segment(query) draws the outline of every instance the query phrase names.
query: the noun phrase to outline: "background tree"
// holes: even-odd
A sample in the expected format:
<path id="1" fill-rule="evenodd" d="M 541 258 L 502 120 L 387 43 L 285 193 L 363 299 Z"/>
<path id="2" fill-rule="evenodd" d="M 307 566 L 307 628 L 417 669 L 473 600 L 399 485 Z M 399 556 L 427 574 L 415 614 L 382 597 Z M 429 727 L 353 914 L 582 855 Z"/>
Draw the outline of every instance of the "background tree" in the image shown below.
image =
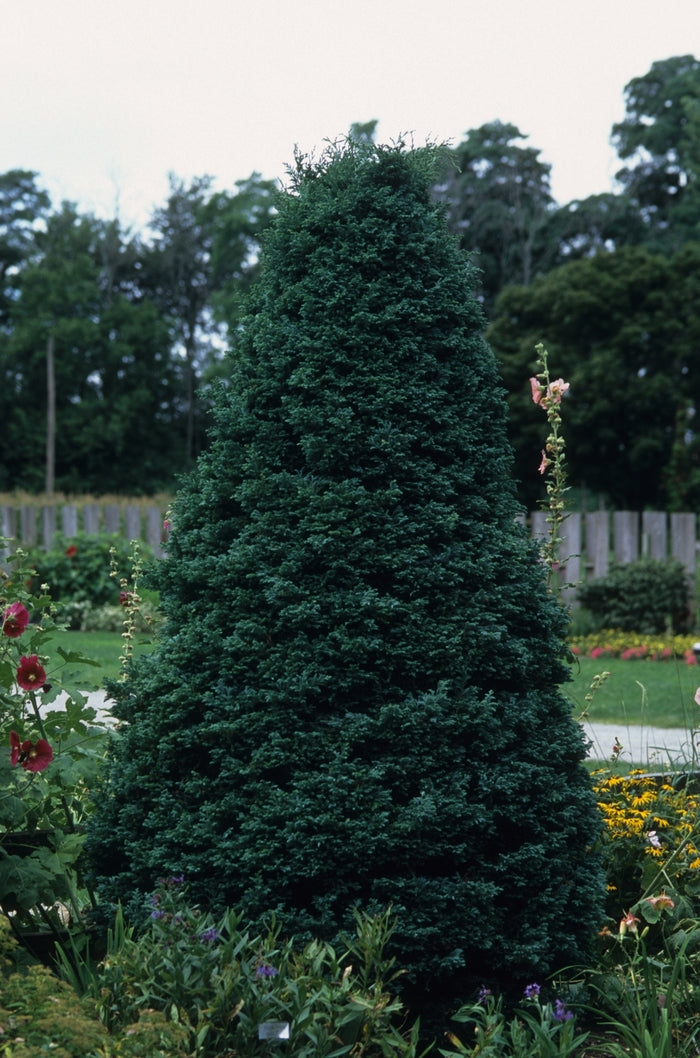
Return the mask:
<path id="1" fill-rule="evenodd" d="M 481 272 L 481 294 L 485 308 L 489 311 L 499 290 L 511 283 L 527 285 L 538 271 L 540 258 L 546 249 L 545 231 L 553 201 L 550 191 L 550 166 L 540 160 L 539 151 L 519 144 L 526 138 L 515 125 L 494 121 L 467 132 L 465 140 L 447 155 L 435 186 L 435 196 L 446 204 L 448 224 L 458 238 L 463 249 L 474 256 L 474 261 Z"/>
<path id="2" fill-rule="evenodd" d="M 604 193 L 573 201 L 552 211 L 548 218 L 546 229 L 546 245 L 539 260 L 539 274 L 545 274 L 560 265 L 584 257 L 591 257 L 599 253 L 611 252 L 621 247 L 641 244 L 647 236 L 646 226 L 636 204 L 625 194 Z"/>
<path id="3" fill-rule="evenodd" d="M 350 924 L 352 907 L 393 908 L 398 920 L 393 948 L 408 971 L 407 994 L 412 1007 L 438 1015 L 483 982 L 514 989 L 580 956 L 598 922 L 602 885 L 592 846 L 599 821 L 585 770 L 582 734 L 561 692 L 566 615 L 547 590 L 537 551 L 519 525 L 499 380 L 465 263 L 429 194 L 435 153 L 349 143 L 315 163 L 302 159 L 265 242 L 262 274 L 227 386 L 218 389 L 212 443 L 177 497 L 169 555 L 157 575 L 167 624 L 158 650 L 113 689 L 115 715 L 127 722 L 114 746 L 111 774 L 88 840 L 92 862 L 105 898 L 145 895 L 162 873 L 185 871 L 193 899 L 212 905 L 236 904 L 253 920 L 275 911 L 287 932 L 334 936 Z"/>
<path id="4" fill-rule="evenodd" d="M 550 352 L 552 361 L 571 384 L 567 410 L 567 429 L 570 483 L 593 494 L 594 504 L 602 496 L 614 507 L 629 509 L 663 508 L 667 501 L 667 470 L 676 431 L 676 416 L 679 406 L 688 400 L 692 408 L 700 407 L 700 375 L 698 361 L 700 319 L 695 308 L 700 291 L 700 245 L 689 244 L 670 259 L 643 248 L 628 247 L 562 266 L 525 288 L 511 286 L 499 299 L 488 336 L 501 365 L 509 395 L 510 427 L 516 455 L 516 474 L 522 485 L 521 496 L 528 507 L 536 506 L 542 488 L 537 469 L 539 423 L 524 380 L 533 368 L 533 340 L 543 340 Z"/>
<path id="5" fill-rule="evenodd" d="M 174 355 L 180 355 L 185 382 L 185 452 L 188 465 L 203 446 L 207 406 L 201 399 L 200 380 L 217 373 L 216 364 L 228 341 L 235 337 L 239 320 L 239 297 L 254 277 L 259 240 L 274 213 L 275 184 L 254 174 L 246 181 L 238 181 L 236 193 L 212 192 L 212 178 L 207 176 L 197 177 L 188 186 L 171 173 L 169 196 L 165 206 L 155 211 L 150 223 L 151 241 L 146 245 L 143 263 L 143 283 L 146 291 L 170 322 Z"/>
<path id="6" fill-rule="evenodd" d="M 21 271 L 7 336 L 0 349 L 0 407 L 5 428 L 0 439 L 0 487 L 41 491 L 44 481 L 44 446 L 46 415 L 46 355 L 49 336 L 53 336 L 56 385 L 56 488 L 71 492 L 152 492 L 172 482 L 173 474 L 183 466 L 183 455 L 177 451 L 177 396 L 180 384 L 169 358 L 169 331 L 154 305 L 143 299 L 139 291 L 136 250 L 125 243 L 117 225 L 79 214 L 75 207 L 65 202 L 60 210 L 47 218 L 45 232 L 36 235 L 37 254 Z"/>
<path id="7" fill-rule="evenodd" d="M 646 75 L 632 79 L 625 88 L 626 113 L 624 120 L 613 127 L 613 141 L 620 157 L 628 163 L 616 174 L 627 195 L 637 204 L 648 228 L 648 241 L 658 248 L 672 250 L 678 248 L 685 239 L 700 237 L 700 121 L 700 62 L 690 54 L 655 62 Z"/>
<path id="8" fill-rule="evenodd" d="M 229 347 L 235 344 L 239 329 L 246 295 L 259 273 L 259 257 L 262 237 L 274 218 L 279 187 L 275 181 L 264 180 L 259 173 L 253 173 L 249 178 L 235 182 L 235 193 L 219 192 L 213 194 L 203 208 L 204 221 L 211 229 L 211 253 L 212 291 L 210 303 L 215 321 L 225 328 L 226 342 Z"/>
<path id="9" fill-rule="evenodd" d="M 50 208 L 50 200 L 48 194 L 37 186 L 37 173 L 23 170 L 11 170 L 0 175 L 0 329 L 6 327 L 12 303 L 16 294 L 16 287 L 20 269 L 31 259 L 33 243 L 41 222 Z"/>

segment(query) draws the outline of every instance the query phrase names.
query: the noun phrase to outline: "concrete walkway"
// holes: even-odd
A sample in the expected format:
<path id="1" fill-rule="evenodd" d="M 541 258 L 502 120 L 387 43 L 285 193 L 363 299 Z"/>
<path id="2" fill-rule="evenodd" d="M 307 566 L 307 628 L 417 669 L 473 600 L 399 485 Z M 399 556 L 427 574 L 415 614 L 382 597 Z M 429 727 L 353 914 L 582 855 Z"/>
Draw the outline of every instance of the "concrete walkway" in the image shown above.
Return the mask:
<path id="1" fill-rule="evenodd" d="M 613 748 L 618 740 L 622 747 L 619 758 L 627 764 L 648 765 L 661 768 L 671 765 L 683 766 L 692 760 L 693 752 L 691 734 L 686 728 L 657 728 L 584 722 L 583 727 L 592 744 L 588 756 L 601 761 L 609 761 L 613 754 Z M 94 691 L 87 694 L 88 704 L 97 712 L 96 723 L 106 726 L 114 726 L 115 722 L 111 714 L 109 701 L 103 691 Z M 696 762 L 700 763 L 700 730 L 694 734 Z M 65 698 L 65 694 L 46 707 L 53 709 L 60 707 Z"/>
<path id="2" fill-rule="evenodd" d="M 694 740 L 696 764 L 700 753 L 700 730 L 693 734 L 685 728 L 658 728 L 609 724 L 597 724 L 586 722 L 583 727 L 592 744 L 589 757 L 603 761 L 611 759 L 617 738 L 622 746 L 619 759 L 628 764 L 651 765 L 660 769 L 670 765 L 683 766 L 692 761 Z"/>
<path id="3" fill-rule="evenodd" d="M 97 691 L 86 692 L 87 705 L 96 711 L 96 715 L 95 723 L 102 726 L 115 726 L 116 722 L 112 716 L 110 708 L 110 701 L 107 699 L 106 694 L 102 689 Z M 44 712 L 50 712 L 64 707 L 67 696 L 67 692 L 62 692 L 54 701 L 47 703 L 43 709 Z"/>

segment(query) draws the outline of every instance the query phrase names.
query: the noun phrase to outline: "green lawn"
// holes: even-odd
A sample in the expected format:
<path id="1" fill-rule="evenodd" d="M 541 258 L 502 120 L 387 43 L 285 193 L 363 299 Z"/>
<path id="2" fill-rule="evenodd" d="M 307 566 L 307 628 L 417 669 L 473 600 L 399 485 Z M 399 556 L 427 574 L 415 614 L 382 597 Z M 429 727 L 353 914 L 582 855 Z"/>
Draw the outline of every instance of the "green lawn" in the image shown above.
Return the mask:
<path id="1" fill-rule="evenodd" d="M 694 695 L 700 684 L 700 667 L 687 665 L 681 661 L 625 661 L 614 658 L 579 658 L 572 667 L 572 681 L 563 686 L 564 693 L 572 700 L 574 716 L 579 717 L 586 711 L 592 722 L 687 728 L 700 724 L 700 708 L 694 703 Z M 119 672 L 123 640 L 119 633 L 93 632 L 63 632 L 54 642 L 67 650 L 77 651 L 99 662 L 100 668 L 83 665 L 70 665 L 63 678 L 85 690 L 100 688 L 106 676 L 115 677 Z M 585 699 L 594 676 L 608 670 L 611 675 L 595 693 L 590 704 Z M 155 645 L 138 635 L 135 645 L 135 653 L 149 653 Z"/>
<path id="2" fill-rule="evenodd" d="M 87 658 L 99 662 L 99 667 L 77 663 L 69 663 L 63 671 L 62 682 L 71 687 L 85 691 L 98 689 L 103 686 L 105 678 L 118 676 L 120 669 L 120 656 L 123 651 L 124 641 L 120 633 L 64 631 L 59 634 L 46 645 L 46 652 L 55 657 L 55 647 L 60 645 L 65 652 L 78 652 Z M 154 644 L 144 636 L 136 635 L 134 650 L 135 654 L 147 653 L 153 650 Z"/>
<path id="3" fill-rule="evenodd" d="M 700 667 L 694 665 L 688 666 L 682 660 L 670 661 L 633 661 L 614 658 L 580 658 L 572 667 L 572 682 L 563 686 L 563 690 L 572 700 L 576 718 L 586 711 L 591 722 L 639 725 L 647 727 L 679 727 L 687 729 L 700 725 L 700 708 L 694 703 L 694 695 L 700 684 Z M 607 670 L 611 675 L 594 694 L 590 704 L 585 701 L 594 677 Z"/>

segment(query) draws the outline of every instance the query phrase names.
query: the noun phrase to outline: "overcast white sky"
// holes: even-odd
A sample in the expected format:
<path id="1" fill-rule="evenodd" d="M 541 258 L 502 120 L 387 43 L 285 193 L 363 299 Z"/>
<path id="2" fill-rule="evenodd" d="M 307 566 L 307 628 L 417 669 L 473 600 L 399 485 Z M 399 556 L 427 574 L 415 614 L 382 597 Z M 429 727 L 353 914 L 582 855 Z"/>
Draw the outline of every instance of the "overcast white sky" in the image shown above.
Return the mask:
<path id="1" fill-rule="evenodd" d="M 306 152 L 346 133 L 351 123 L 379 119 L 378 138 L 382 143 L 410 131 L 418 144 L 427 138 L 460 142 L 466 131 L 496 118 L 517 125 L 552 166 L 552 188 L 559 203 L 612 189 L 617 160 L 608 142 L 612 125 L 624 116 L 623 88 L 632 77 L 645 75 L 653 61 L 689 53 L 700 56 L 700 0 L 300 0 L 0 0 L 0 172 L 15 168 L 36 170 L 57 206 L 64 197 L 104 217 L 118 213 L 126 224 L 144 225 L 152 209 L 166 200 L 169 170 L 185 179 L 209 173 L 223 189 L 256 170 L 268 177 L 282 177 L 297 144 Z"/>

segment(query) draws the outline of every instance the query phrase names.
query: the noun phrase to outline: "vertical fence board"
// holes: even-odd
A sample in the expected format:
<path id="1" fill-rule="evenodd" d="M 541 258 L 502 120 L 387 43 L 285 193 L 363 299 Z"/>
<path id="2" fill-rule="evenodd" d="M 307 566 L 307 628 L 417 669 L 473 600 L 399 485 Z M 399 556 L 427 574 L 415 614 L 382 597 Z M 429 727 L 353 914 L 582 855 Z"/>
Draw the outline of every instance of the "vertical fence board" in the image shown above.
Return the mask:
<path id="1" fill-rule="evenodd" d="M 44 505 L 41 512 L 42 530 L 42 540 L 43 546 L 46 550 L 50 549 L 53 540 L 56 534 L 56 508 L 52 505 Z"/>
<path id="2" fill-rule="evenodd" d="M 0 547 L 0 563 L 4 562 L 12 554 L 16 547 L 15 512 L 13 508 L 2 504 L 0 507 L 0 535 L 4 538 L 6 542 L 3 547 Z"/>
<path id="3" fill-rule="evenodd" d="M 585 517 L 585 534 L 586 542 L 585 551 L 587 572 L 593 580 L 606 576 L 609 568 L 610 548 L 610 530 L 609 515 L 607 511 L 600 510 L 587 513 Z"/>
<path id="4" fill-rule="evenodd" d="M 104 524 L 106 532 L 112 534 L 119 533 L 121 528 L 121 513 L 118 505 L 109 504 L 104 507 Z"/>
<path id="5" fill-rule="evenodd" d="M 8 539 L 16 537 L 16 513 L 13 507 L 3 505 L 0 509 L 0 535 Z"/>
<path id="6" fill-rule="evenodd" d="M 665 512 L 651 511 L 643 511 L 642 516 L 642 533 L 641 556 L 657 559 L 666 559 L 668 554 L 668 542 L 667 517 Z"/>
<path id="7" fill-rule="evenodd" d="M 542 543 L 548 535 L 549 529 L 547 522 L 547 511 L 539 510 L 531 513 L 531 528 L 532 536 Z"/>
<path id="8" fill-rule="evenodd" d="M 151 507 L 146 509 L 146 538 L 148 543 L 152 548 L 156 557 L 160 558 L 164 554 L 162 545 L 163 523 L 163 518 L 159 509 Z"/>
<path id="9" fill-rule="evenodd" d="M 671 525 L 671 556 L 681 561 L 691 578 L 694 580 L 696 556 L 696 516 L 691 513 L 672 513 L 670 517 Z"/>
<path id="10" fill-rule="evenodd" d="M 560 553 L 563 561 L 562 581 L 569 586 L 563 588 L 562 593 L 563 601 L 568 605 L 575 605 L 575 585 L 581 580 L 582 530 L 582 518 L 580 513 L 572 512 L 564 521 L 561 531 L 562 541 Z"/>
<path id="11" fill-rule="evenodd" d="M 141 512 L 139 507 L 131 505 L 126 507 L 125 512 L 125 533 L 128 540 L 134 540 L 141 539 Z"/>
<path id="12" fill-rule="evenodd" d="M 83 507 L 82 515 L 83 519 L 83 528 L 84 532 L 90 535 L 95 535 L 99 533 L 100 515 L 100 510 L 98 505 L 92 504 L 88 504 Z"/>
<path id="13" fill-rule="evenodd" d="M 61 522 L 63 535 L 69 538 L 73 538 L 77 536 L 78 532 L 78 513 L 76 504 L 63 505 L 61 511 Z"/>
<path id="14" fill-rule="evenodd" d="M 639 556 L 639 514 L 634 511 L 618 511 L 613 513 L 613 552 L 616 563 L 627 563 L 635 561 Z"/>
<path id="15" fill-rule="evenodd" d="M 37 538 L 36 508 L 30 505 L 23 505 L 20 509 L 20 537 L 22 544 L 26 547 L 36 546 Z"/>

